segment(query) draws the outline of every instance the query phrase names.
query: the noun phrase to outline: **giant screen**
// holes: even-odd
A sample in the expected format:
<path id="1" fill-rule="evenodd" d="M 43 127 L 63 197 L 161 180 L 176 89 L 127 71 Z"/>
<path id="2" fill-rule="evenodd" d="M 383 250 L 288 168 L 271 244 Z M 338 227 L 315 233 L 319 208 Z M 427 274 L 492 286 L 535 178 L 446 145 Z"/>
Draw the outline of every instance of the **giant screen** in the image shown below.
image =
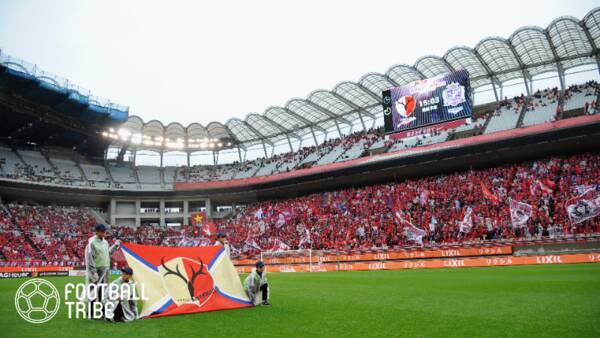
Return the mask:
<path id="1" fill-rule="evenodd" d="M 470 93 L 469 75 L 467 71 L 461 70 L 454 72 L 440 75 L 429 79 L 419 80 L 409 84 L 387 90 L 382 92 L 385 132 L 390 133 L 412 129 L 462 118 L 467 118 L 471 116 L 472 108 Z"/>

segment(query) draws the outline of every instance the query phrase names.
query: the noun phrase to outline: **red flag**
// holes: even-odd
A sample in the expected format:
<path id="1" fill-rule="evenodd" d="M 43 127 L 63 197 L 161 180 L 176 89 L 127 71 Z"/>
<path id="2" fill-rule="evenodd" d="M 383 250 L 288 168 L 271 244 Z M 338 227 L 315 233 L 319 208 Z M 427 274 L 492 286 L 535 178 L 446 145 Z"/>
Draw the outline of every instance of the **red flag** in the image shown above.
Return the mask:
<path id="1" fill-rule="evenodd" d="M 482 191 L 483 194 L 486 199 L 490 200 L 495 204 L 497 205 L 499 203 L 499 199 L 489 190 L 481 180 L 480 184 Z"/>
<path id="2" fill-rule="evenodd" d="M 216 236 L 217 230 L 216 226 L 213 222 L 209 221 L 207 221 L 202 227 L 202 234 L 208 237 Z"/>
<path id="3" fill-rule="evenodd" d="M 206 212 L 202 211 L 203 212 L 196 212 L 191 214 L 191 224 L 194 226 L 201 226 L 205 223 L 206 219 L 207 221 Z"/>

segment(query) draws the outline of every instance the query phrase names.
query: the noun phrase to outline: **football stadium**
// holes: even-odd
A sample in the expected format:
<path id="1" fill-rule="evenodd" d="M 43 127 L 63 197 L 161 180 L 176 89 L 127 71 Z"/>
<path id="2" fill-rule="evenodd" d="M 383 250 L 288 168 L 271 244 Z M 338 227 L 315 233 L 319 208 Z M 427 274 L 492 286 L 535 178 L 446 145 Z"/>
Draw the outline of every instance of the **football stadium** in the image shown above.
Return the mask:
<path id="1" fill-rule="evenodd" d="M 77 82 L 99 72 L 117 84 L 153 66 L 143 63 L 130 73 L 88 65 L 67 74 L 52 74 L 36 57 L 51 65 L 44 53 L 16 55 L 10 40 L 0 41 L 0 325 L 3 337 L 193 337 L 202 336 L 299 337 L 462 337 L 497 336 L 600 337 L 600 21 L 600 7 L 586 6 L 577 17 L 567 13 L 513 27 L 503 36 L 479 35 L 474 45 L 453 45 L 443 40 L 430 42 L 446 52 L 409 58 L 405 43 L 355 48 L 380 49 L 397 61 L 377 70 L 301 96 L 279 83 L 288 100 L 265 102 L 264 111 L 210 115 L 204 112 L 212 97 L 201 92 L 191 99 L 199 113 L 151 115 L 95 94 Z M 11 29 L 4 19 L 57 3 L 0 2 L 0 31 Z M 225 61 L 212 65 L 220 70 L 230 86 L 214 88 L 233 97 L 239 89 L 256 96 L 263 92 L 261 79 L 249 79 L 255 86 L 239 88 Z M 81 55 L 44 45 L 57 59 L 83 58 L 96 40 L 82 36 Z M 171 98 L 149 91 L 141 81 L 137 89 L 149 106 Z M 25 41 L 44 30 L 31 19 L 32 30 L 14 30 L 9 34 Z M 432 23 L 404 36 L 409 41 L 447 26 Z M 324 66 L 308 57 L 299 71 L 328 73 Z M 465 17 L 485 16 L 498 24 L 491 7 L 484 13 L 469 13 Z M 182 84 L 156 78 L 166 92 Z M 123 56 L 131 51 L 105 45 L 108 52 Z M 365 25 L 366 34 L 393 34 Z M 174 57 L 164 67 L 189 59 Z M 583 6 L 578 2 L 565 2 L 564 8 Z M 350 73 L 361 66 L 342 64 Z M 271 4 L 274 18 L 282 9 Z"/>

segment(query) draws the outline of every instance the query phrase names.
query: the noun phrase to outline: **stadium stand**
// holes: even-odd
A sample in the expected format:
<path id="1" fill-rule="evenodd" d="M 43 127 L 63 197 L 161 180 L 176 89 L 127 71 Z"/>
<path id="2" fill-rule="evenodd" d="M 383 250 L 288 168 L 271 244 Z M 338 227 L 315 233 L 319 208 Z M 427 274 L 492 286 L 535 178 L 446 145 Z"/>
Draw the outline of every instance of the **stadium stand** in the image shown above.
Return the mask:
<path id="1" fill-rule="evenodd" d="M 598 221 L 587 221 L 571 226 L 564 208 L 566 199 L 591 187 L 598 190 L 599 153 L 585 153 L 556 157 L 499 165 L 493 162 L 484 169 L 449 173 L 456 168 L 446 168 L 445 174 L 435 176 L 411 175 L 412 179 L 394 178 L 395 182 L 375 185 L 374 176 L 350 189 L 330 191 L 317 186 L 310 195 L 294 191 L 292 197 L 257 193 L 243 203 L 226 209 L 210 205 L 210 188 L 197 193 L 204 204 L 191 205 L 169 200 L 172 196 L 196 194 L 177 190 L 176 184 L 248 179 L 248 186 L 279 172 L 299 187 L 306 171 L 334 167 L 341 168 L 363 157 L 381 154 L 392 161 L 435 152 L 459 138 L 467 141 L 453 146 L 462 147 L 474 137 L 494 141 L 494 135 L 512 135 L 509 131 L 532 130 L 536 125 L 552 127 L 563 122 L 598 113 L 599 84 L 594 81 L 578 84 L 565 84 L 565 71 L 578 67 L 597 65 L 600 9 L 593 10 L 580 21 L 565 16 L 553 21 L 541 35 L 538 28 L 525 27 L 516 31 L 507 39 L 485 38 L 473 48 L 463 46 L 450 49 L 441 57 L 425 56 L 411 65 L 395 65 L 383 74 L 370 72 L 355 82 L 344 81 L 330 90 L 318 90 L 305 97 L 266 109 L 263 114 L 249 114 L 243 121 L 234 117 L 225 123 L 212 122 L 205 126 L 195 122 L 186 127 L 176 122 L 166 125 L 156 120 L 145 122 L 138 116 L 129 116 L 129 109 L 90 95 L 88 91 L 39 70 L 36 66 L 0 53 L 0 89 L 2 113 L 20 118 L 3 130 L 0 152 L 0 177 L 9 194 L 27 195 L 19 202 L 0 203 L 0 262 L 4 265 L 81 265 L 83 242 L 90 236 L 92 225 L 109 212 L 78 206 L 41 206 L 35 203 L 37 189 L 45 189 L 46 199 L 72 199 L 64 204 L 78 205 L 72 196 L 83 196 L 92 204 L 114 204 L 116 197 L 127 199 L 124 214 L 130 217 L 112 229 L 115 237 L 139 243 L 174 245 L 203 242 L 198 228 L 175 223 L 164 227 L 165 218 L 188 217 L 191 211 L 211 210 L 219 229 L 228 232 L 237 255 L 255 253 L 258 247 L 271 250 L 276 243 L 290 249 L 361 250 L 410 247 L 416 244 L 406 233 L 406 222 L 399 210 L 410 215 L 412 224 L 426 232 L 424 246 L 452 244 L 509 242 L 521 239 L 557 238 L 600 233 Z M 491 85 L 496 100 L 473 107 L 472 122 L 448 129 L 422 128 L 404 137 L 388 138 L 381 127 L 381 91 L 463 68 L 469 72 L 472 90 Z M 531 205 L 534 210 L 525 227 L 511 226 L 510 199 Z M 533 76 L 558 71 L 560 86 L 533 91 Z M 160 153 L 160 166 L 134 165 L 139 149 Z M 524 94 L 502 98 L 503 84 L 521 78 Z M 163 154 L 171 152 L 187 155 L 186 165 L 163 165 Z M 191 164 L 192 153 L 203 152 L 213 158 L 213 164 Z M 460 230 L 467 207 L 473 210 L 471 231 Z M 221 150 L 239 159 L 228 164 L 217 163 Z M 228 182 L 222 182 L 216 195 L 228 195 Z M 150 206 L 140 206 L 143 199 L 151 196 Z M 84 191 L 80 188 L 129 191 Z M 262 156 L 248 156 L 250 147 Z M 138 207 L 150 211 L 140 218 Z M 484 186 L 498 202 L 483 193 Z M 289 152 L 275 154 L 289 145 Z M 589 116 L 591 122 L 581 129 L 598 122 Z M 373 164 L 377 158 L 364 158 Z"/>
<path id="2" fill-rule="evenodd" d="M 484 130 L 485 134 L 516 128 L 523 113 L 521 126 L 529 126 L 549 122 L 563 118 L 596 113 L 596 101 L 599 91 L 598 83 L 591 81 L 587 83 L 568 87 L 563 96 L 564 114 L 560 114 L 560 92 L 556 87 L 537 91 L 529 98 L 523 95 L 501 101 L 496 109 L 489 113 L 485 113 L 473 122 L 444 131 L 437 131 L 387 141 L 381 128 L 371 128 L 366 132 L 360 131 L 338 138 L 326 140 L 318 146 L 304 147 L 293 153 L 276 154 L 269 158 L 261 158 L 249 161 L 218 165 L 202 165 L 175 167 L 137 166 L 132 167 L 128 164 L 110 164 L 107 171 L 105 167 L 90 163 L 82 156 L 80 165 L 69 158 L 68 151 L 63 149 L 59 152 L 51 152 L 47 158 L 40 151 L 18 150 L 16 153 L 7 147 L 1 147 L 0 151 L 5 161 L 2 165 L 2 177 L 44 183 L 74 186 L 87 186 L 106 189 L 132 189 L 157 190 L 172 189 L 175 182 L 204 182 L 264 176 L 291 171 L 295 169 L 346 161 L 367 155 L 374 149 L 386 149 L 389 153 L 420 146 L 442 143 L 458 134 L 473 131 L 469 136 L 477 135 L 479 130 Z"/>
<path id="3" fill-rule="evenodd" d="M 312 248 L 331 249 L 339 246 L 350 249 L 369 249 L 375 247 L 405 246 L 410 244 L 393 212 L 403 209 L 412 215 L 413 224 L 427 231 L 427 241 L 431 243 L 453 243 L 476 240 L 503 240 L 584 233 L 600 232 L 599 223 L 589 222 L 572 228 L 563 207 L 566 198 L 579 187 L 594 184 L 600 172 L 599 154 L 585 154 L 565 158 L 556 158 L 488 169 L 406 181 L 401 183 L 380 185 L 363 188 L 316 194 L 291 200 L 257 203 L 239 211 L 237 215 L 221 224 L 233 237 L 229 239 L 236 247 L 243 248 L 245 243 L 253 240 L 262 248 L 268 247 L 269 238 L 278 237 L 293 249 L 299 248 L 304 227 L 310 229 Z M 510 226 L 508 202 L 510 198 L 533 205 L 535 211 L 525 229 Z M 474 229 L 467 234 L 459 231 L 459 224 L 467 207 L 474 209 Z M 480 186 L 481 181 L 501 200 L 497 205 L 483 197 Z M 555 188 L 551 192 L 532 191 L 532 187 L 541 180 L 551 180 L 549 184 Z"/>
<path id="4" fill-rule="evenodd" d="M 600 223 L 592 220 L 572 226 L 563 207 L 567 198 L 583 187 L 593 187 L 600 190 L 597 180 L 600 175 L 600 154 L 588 153 L 561 158 L 557 157 L 473 171 L 427 177 L 386 184 L 314 194 L 289 200 L 260 202 L 237 208 L 232 217 L 218 222 L 218 228 L 228 233 L 236 255 L 257 253 L 257 248 L 270 249 L 274 239 L 291 249 L 310 247 L 320 250 L 360 250 L 409 247 L 414 245 L 405 232 L 406 226 L 395 213 L 400 210 L 410 214 L 412 224 L 426 231 L 425 245 L 508 242 L 520 239 L 562 238 L 578 234 L 600 234 Z M 41 264 L 82 265 L 82 249 L 96 222 L 93 209 L 87 208 L 50 206 L 46 207 L 11 203 L 0 207 L 0 242 L 3 259 L 0 264 L 24 264 L 32 267 Z M 182 239 L 201 241 L 200 228 L 193 226 L 167 228 L 155 226 L 125 227 L 112 228 L 113 236 L 122 240 L 149 244 L 178 245 Z M 511 225 L 509 202 L 510 198 L 533 206 L 533 213 L 523 228 Z M 461 230 L 460 224 L 467 208 L 473 209 L 472 228 L 468 231 Z M 499 199 L 498 203 L 484 197 L 481 185 L 486 187 Z M 545 189 L 538 189 L 539 182 L 544 182 Z"/>

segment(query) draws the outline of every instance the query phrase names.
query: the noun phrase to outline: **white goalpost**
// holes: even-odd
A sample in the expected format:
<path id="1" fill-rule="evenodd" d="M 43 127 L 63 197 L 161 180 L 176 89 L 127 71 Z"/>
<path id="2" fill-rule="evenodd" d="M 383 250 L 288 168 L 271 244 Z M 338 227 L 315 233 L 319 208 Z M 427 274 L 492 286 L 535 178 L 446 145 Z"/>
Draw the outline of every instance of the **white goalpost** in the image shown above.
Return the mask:
<path id="1" fill-rule="evenodd" d="M 309 265 L 309 271 L 313 271 L 313 254 L 312 249 L 298 249 L 294 250 L 277 250 L 261 251 L 260 256 L 260 260 L 266 263 L 267 265 L 272 264 L 279 264 L 283 265 L 304 263 Z"/>

